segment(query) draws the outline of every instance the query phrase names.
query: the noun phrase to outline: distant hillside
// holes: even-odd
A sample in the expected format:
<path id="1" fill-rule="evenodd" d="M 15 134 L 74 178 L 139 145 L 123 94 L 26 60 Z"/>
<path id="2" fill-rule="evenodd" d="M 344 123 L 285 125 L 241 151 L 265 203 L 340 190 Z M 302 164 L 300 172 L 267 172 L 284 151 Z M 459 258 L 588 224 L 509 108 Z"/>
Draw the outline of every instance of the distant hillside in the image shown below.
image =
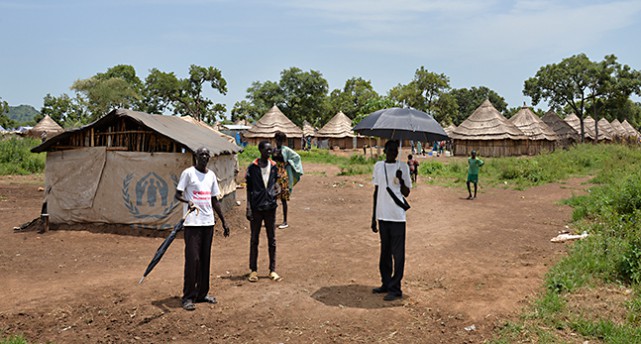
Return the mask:
<path id="1" fill-rule="evenodd" d="M 20 105 L 18 106 L 9 106 L 9 110 L 7 114 L 8 118 L 15 121 L 19 125 L 27 125 L 31 124 L 31 125 L 35 124 L 35 118 L 40 115 L 39 111 L 38 111 L 33 107 L 29 105 Z"/>

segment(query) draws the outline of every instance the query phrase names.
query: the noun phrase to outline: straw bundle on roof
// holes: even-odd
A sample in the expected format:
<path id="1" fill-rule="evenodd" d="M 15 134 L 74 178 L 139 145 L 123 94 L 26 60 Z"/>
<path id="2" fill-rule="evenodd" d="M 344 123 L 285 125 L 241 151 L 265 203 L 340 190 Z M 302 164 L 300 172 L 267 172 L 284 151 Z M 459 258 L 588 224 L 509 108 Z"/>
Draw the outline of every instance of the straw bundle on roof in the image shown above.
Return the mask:
<path id="1" fill-rule="evenodd" d="M 499 113 L 489 100 L 485 100 L 468 118 L 452 131 L 449 135 L 453 140 L 454 150 L 455 155 L 468 155 L 472 150 L 476 150 L 479 155 L 488 156 L 509 156 L 527 154 L 527 137 L 512 123 Z"/>

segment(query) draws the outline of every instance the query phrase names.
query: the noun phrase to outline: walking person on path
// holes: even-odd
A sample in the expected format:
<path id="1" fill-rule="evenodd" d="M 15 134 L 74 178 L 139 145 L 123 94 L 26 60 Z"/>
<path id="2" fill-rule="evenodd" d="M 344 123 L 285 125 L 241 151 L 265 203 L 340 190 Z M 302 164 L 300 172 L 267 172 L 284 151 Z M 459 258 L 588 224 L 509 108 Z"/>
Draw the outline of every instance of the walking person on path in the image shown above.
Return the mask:
<path id="1" fill-rule="evenodd" d="M 195 310 L 195 303 L 204 302 L 213 304 L 217 303 L 216 297 L 208 295 L 210 284 L 210 271 L 211 249 L 213 238 L 215 220 L 214 211 L 221 221 L 225 238 L 229 235 L 229 228 L 226 223 L 218 198 L 220 191 L 216 176 L 213 171 L 207 168 L 207 164 L 210 158 L 210 153 L 207 148 L 201 147 L 195 151 L 195 164 L 182 172 L 176 188 L 175 199 L 186 204 L 183 207 L 183 215 L 195 207 L 198 211 L 189 213 L 185 219 L 184 224 L 185 257 L 182 307 L 186 310 L 191 311 Z"/>
<path id="2" fill-rule="evenodd" d="M 417 181 L 418 169 L 419 163 L 416 159 L 415 160 L 412 154 L 408 155 L 408 159 L 407 163 L 409 167 L 412 181 L 414 183 L 418 182 Z"/>
<path id="3" fill-rule="evenodd" d="M 258 146 L 261 156 L 252 162 L 248 167 L 246 176 L 247 200 L 246 218 L 250 221 L 250 250 L 249 263 L 250 273 L 247 279 L 251 282 L 258 282 L 257 266 L 259 237 L 262 224 L 264 222 L 268 241 L 269 263 L 269 278 L 275 281 L 281 280 L 281 278 L 276 272 L 276 248 L 275 225 L 276 210 L 277 206 L 276 198 L 280 190 L 277 181 L 279 177 L 276 163 L 269 158 L 272 153 L 272 145 L 267 141 L 261 141 Z"/>
<path id="4" fill-rule="evenodd" d="M 468 165 L 467 188 L 469 195 L 467 199 L 472 200 L 477 197 L 477 192 L 478 176 L 480 167 L 484 165 L 484 161 L 478 158 L 477 158 L 475 149 L 471 151 L 471 156 L 468 160 Z M 472 195 L 470 183 L 474 183 L 474 195 Z"/>
<path id="5" fill-rule="evenodd" d="M 293 190 L 293 188 L 303 174 L 303 167 L 301 161 L 300 155 L 284 144 L 287 138 L 286 134 L 279 131 L 275 133 L 275 139 L 277 148 L 282 156 L 284 162 L 288 180 L 288 189 L 287 199 L 281 198 L 283 209 L 283 223 L 278 226 L 279 229 L 289 228 L 287 220 L 288 205 L 287 201 Z"/>
<path id="6" fill-rule="evenodd" d="M 377 162 L 374 167 L 373 176 L 374 191 L 373 200 L 373 211 L 371 228 L 374 233 L 380 232 L 381 248 L 379 262 L 379 267 L 381 278 L 381 286 L 373 289 L 373 293 L 386 293 L 384 301 L 393 301 L 402 298 L 401 282 L 404 274 L 406 228 L 406 210 L 410 208 L 404 198 L 409 196 L 412 184 L 408 165 L 401 161 L 397 161 L 399 141 L 390 139 L 385 145 L 384 152 L 387 160 Z"/>

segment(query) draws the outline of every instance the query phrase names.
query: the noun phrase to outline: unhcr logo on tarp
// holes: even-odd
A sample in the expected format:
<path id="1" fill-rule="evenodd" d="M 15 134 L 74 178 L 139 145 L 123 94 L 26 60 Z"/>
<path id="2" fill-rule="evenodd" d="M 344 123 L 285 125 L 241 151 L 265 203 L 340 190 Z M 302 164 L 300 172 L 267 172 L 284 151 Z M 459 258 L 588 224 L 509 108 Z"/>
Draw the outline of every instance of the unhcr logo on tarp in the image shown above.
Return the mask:
<path id="1" fill-rule="evenodd" d="M 147 218 L 163 219 L 167 217 L 179 202 L 172 196 L 178 182 L 178 177 L 172 174 L 170 177 L 172 184 L 168 184 L 166 180 L 155 172 L 151 172 L 134 181 L 134 173 L 127 174 L 123 180 L 122 195 L 125 206 L 132 215 L 136 218 L 142 219 Z"/>

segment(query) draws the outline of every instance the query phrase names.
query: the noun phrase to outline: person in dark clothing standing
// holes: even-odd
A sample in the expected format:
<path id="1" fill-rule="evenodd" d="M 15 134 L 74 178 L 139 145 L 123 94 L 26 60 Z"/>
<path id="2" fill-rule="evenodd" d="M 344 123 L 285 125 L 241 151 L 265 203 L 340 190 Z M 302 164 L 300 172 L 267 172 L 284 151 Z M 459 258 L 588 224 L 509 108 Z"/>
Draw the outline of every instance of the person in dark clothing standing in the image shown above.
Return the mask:
<path id="1" fill-rule="evenodd" d="M 216 177 L 213 171 L 207 168 L 210 157 L 208 148 L 202 147 L 195 151 L 195 164 L 183 171 L 177 184 L 175 198 L 179 201 L 184 203 L 183 212 L 185 214 L 194 208 L 198 210 L 188 214 L 184 222 L 185 259 L 182 307 L 189 311 L 195 310 L 194 302 L 204 302 L 216 304 L 216 297 L 208 295 L 209 287 L 211 248 L 215 223 L 214 210 L 221 221 L 225 237 L 229 236 L 229 229 L 226 223 L 218 198 L 220 192 Z"/>
<path id="2" fill-rule="evenodd" d="M 381 286 L 373 289 L 373 293 L 386 293 L 384 301 L 393 301 L 402 298 L 401 282 L 404 272 L 406 228 L 406 209 L 410 209 L 404 198 L 409 196 L 412 184 L 409 167 L 405 162 L 397 161 L 399 141 L 390 139 L 385 145 L 386 160 L 377 162 L 374 167 L 373 178 L 374 189 L 373 202 L 373 211 L 371 229 L 375 233 L 380 231 L 381 249 L 379 263 L 379 267 L 381 278 Z"/>
<path id="3" fill-rule="evenodd" d="M 265 226 L 268 240 L 269 264 L 269 278 L 275 281 L 281 280 L 281 278 L 276 272 L 276 253 L 275 220 L 277 204 L 276 199 L 280 191 L 277 181 L 279 177 L 276 163 L 269 158 L 272 153 L 272 145 L 267 141 L 261 141 L 258 146 L 261 156 L 250 164 L 247 170 L 246 178 L 247 192 L 247 205 L 246 216 L 250 223 L 251 236 L 250 237 L 250 256 L 249 263 L 250 273 L 247 279 L 251 282 L 258 282 L 257 265 L 259 238 L 262 222 Z"/>

